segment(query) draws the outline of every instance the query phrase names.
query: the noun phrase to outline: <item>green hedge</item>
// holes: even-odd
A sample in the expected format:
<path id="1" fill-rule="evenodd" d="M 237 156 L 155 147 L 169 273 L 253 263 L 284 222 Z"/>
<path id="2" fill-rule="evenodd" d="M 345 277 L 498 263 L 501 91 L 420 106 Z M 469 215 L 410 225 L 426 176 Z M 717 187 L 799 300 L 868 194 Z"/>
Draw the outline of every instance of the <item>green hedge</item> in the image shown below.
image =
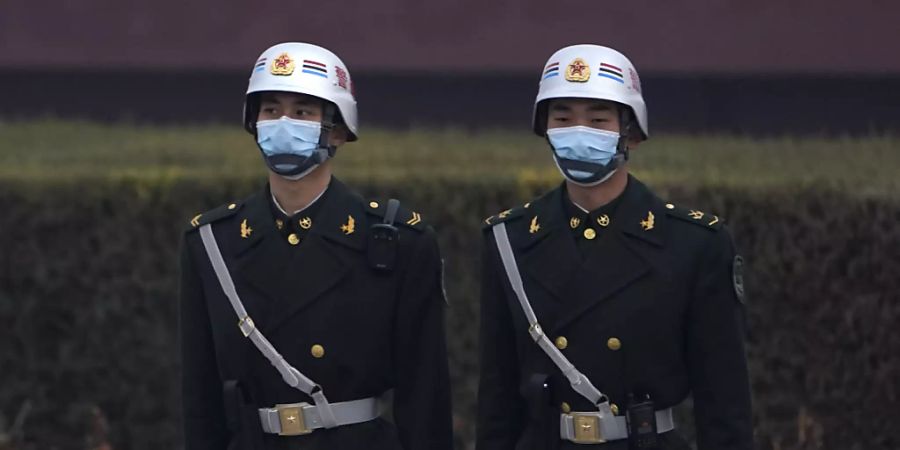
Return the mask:
<path id="1" fill-rule="evenodd" d="M 34 183 L 12 177 L 0 182 L 0 431 L 0 447 L 20 449 L 85 448 L 107 439 L 116 450 L 178 448 L 180 435 L 177 350 L 176 249 L 181 231 L 193 214 L 250 193 L 260 185 L 250 177 L 228 177 L 224 183 L 190 182 L 180 177 L 149 179 L 126 177 Z M 726 216 L 749 265 L 749 351 L 758 447 L 768 449 L 894 449 L 900 447 L 900 428 L 894 423 L 900 408 L 900 301 L 900 203 L 889 196 L 866 197 L 831 189 L 775 187 L 749 189 L 720 184 L 651 183 L 668 199 Z M 477 367 L 477 286 L 481 219 L 520 202 L 548 186 L 545 181 L 497 182 L 469 180 L 436 182 L 409 176 L 388 187 L 364 177 L 350 183 L 366 195 L 382 198 L 398 195 L 437 227 L 448 266 L 450 352 L 459 448 L 469 448 L 472 439 Z"/>

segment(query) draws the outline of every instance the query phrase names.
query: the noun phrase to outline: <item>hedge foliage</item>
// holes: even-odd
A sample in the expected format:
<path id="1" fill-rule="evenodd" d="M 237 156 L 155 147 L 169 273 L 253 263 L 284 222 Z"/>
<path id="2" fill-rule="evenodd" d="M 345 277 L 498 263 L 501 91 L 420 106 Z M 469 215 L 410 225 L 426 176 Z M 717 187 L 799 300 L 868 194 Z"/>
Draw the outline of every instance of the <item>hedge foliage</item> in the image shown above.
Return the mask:
<path id="1" fill-rule="evenodd" d="M 69 176 L 46 176 L 40 165 L 67 159 L 61 150 L 54 156 L 6 158 L 0 181 L 0 359 L 0 449 L 71 449 L 79 448 L 152 449 L 180 447 L 176 295 L 176 248 L 182 230 L 194 214 L 246 195 L 262 186 L 256 170 L 233 169 L 219 177 L 189 176 L 193 167 L 204 173 L 203 158 L 187 163 L 173 152 L 176 171 L 131 172 L 131 168 L 152 162 L 109 161 L 121 169 Z M 895 196 L 897 183 L 881 166 L 896 155 L 880 148 L 881 162 L 848 163 L 873 168 L 864 184 L 862 174 L 849 174 L 835 184 L 827 182 L 837 150 L 791 182 L 767 182 L 763 163 L 747 163 L 748 174 L 735 183 L 727 174 L 740 172 L 724 157 L 696 158 L 697 176 L 666 177 L 658 165 L 638 166 L 638 174 L 666 199 L 725 216 L 748 263 L 749 350 L 757 441 L 760 449 L 900 449 L 900 428 L 894 426 L 900 410 L 900 264 L 900 203 Z M 479 153 L 502 141 L 490 135 L 483 140 L 454 131 L 452 137 L 484 145 L 439 159 L 437 149 L 426 150 L 438 177 L 414 169 L 376 179 L 377 170 L 350 156 L 341 176 L 364 195 L 380 198 L 398 196 L 438 229 L 447 264 L 447 285 L 451 302 L 447 324 L 459 449 L 471 447 L 477 368 L 477 299 L 481 219 L 522 202 L 552 185 L 554 176 L 536 165 L 540 157 L 529 156 L 506 167 L 495 154 L 472 175 L 441 166 L 442 161 L 477 163 Z M 669 137 L 668 144 L 753 148 L 759 141 L 719 138 L 704 141 Z M 404 144 L 413 168 L 421 157 L 409 134 L 384 135 Z M 782 151 L 812 152 L 815 143 L 782 143 Z M 666 163 L 690 174 L 688 159 L 673 159 Z M 879 145 L 897 150 L 896 140 L 884 138 Z M 681 410 L 685 430 L 690 430 L 688 409 Z M 384 150 L 400 164 L 404 158 Z M 854 147 L 851 141 L 828 145 Z M 77 167 L 89 165 L 71 157 Z M 763 181 L 753 185 L 753 172 Z M 662 153 L 648 148 L 647 156 Z M 491 167 L 503 173 L 492 177 Z"/>

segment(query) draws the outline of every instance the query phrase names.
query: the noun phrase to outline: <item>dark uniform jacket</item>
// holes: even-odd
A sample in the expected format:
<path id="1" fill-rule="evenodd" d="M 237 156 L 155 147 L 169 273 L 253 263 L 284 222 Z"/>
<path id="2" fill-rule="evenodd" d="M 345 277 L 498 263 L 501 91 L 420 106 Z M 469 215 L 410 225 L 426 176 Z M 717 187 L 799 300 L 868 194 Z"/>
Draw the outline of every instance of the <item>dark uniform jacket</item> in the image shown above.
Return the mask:
<path id="1" fill-rule="evenodd" d="M 699 450 L 749 449 L 752 445 L 750 398 L 744 343 L 743 285 L 731 237 L 717 216 L 664 203 L 632 176 L 624 192 L 614 203 L 587 214 L 569 202 L 564 185 L 530 203 L 486 220 L 481 305 L 481 363 L 477 450 L 504 450 L 531 448 L 597 448 L 559 440 L 559 413 L 570 411 L 590 412 L 598 410 L 571 388 L 568 381 L 528 334 L 529 325 L 506 276 L 490 226 L 504 220 L 530 303 L 546 334 L 564 354 L 612 402 L 619 415 L 625 414 L 630 395 L 649 395 L 658 410 L 673 407 L 693 394 Z M 684 448 L 687 444 L 675 432 L 661 435 L 663 448 Z M 627 439 L 600 445 L 604 449 L 627 448 Z"/>
<path id="2" fill-rule="evenodd" d="M 294 217 L 285 217 L 273 205 L 268 188 L 243 202 L 227 205 L 194 218 L 184 238 L 181 260 L 181 318 L 185 438 L 187 450 L 246 448 L 253 442 L 265 449 L 388 449 L 427 450 L 451 448 L 450 392 L 443 320 L 444 308 L 441 261 L 434 232 L 422 223 L 420 214 L 401 208 L 397 216 L 399 239 L 396 268 L 390 274 L 378 274 L 367 263 L 367 237 L 370 225 L 384 221 L 385 205 L 363 200 L 334 178 L 324 196 Z M 209 222 L 244 306 L 258 328 L 291 365 L 320 385 L 331 403 L 379 396 L 393 389 L 393 425 L 383 419 L 295 436 L 260 435 L 259 420 L 252 420 L 256 408 L 313 400 L 284 382 L 275 368 L 238 329 L 238 319 L 213 270 L 197 229 Z M 243 424 L 230 395 L 223 395 L 223 383 L 238 379 L 245 398 Z"/>

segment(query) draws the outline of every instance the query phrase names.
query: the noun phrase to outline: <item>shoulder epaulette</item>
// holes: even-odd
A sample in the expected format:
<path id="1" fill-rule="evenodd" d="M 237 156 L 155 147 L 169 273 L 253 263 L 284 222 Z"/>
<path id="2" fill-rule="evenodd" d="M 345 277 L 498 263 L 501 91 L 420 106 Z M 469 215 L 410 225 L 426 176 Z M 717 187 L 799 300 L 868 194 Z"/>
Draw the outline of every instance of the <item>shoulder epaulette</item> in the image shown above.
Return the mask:
<path id="1" fill-rule="evenodd" d="M 714 230 L 719 230 L 722 226 L 724 221 L 719 216 L 694 209 L 685 208 L 668 203 L 666 206 L 667 215 L 700 226 Z"/>
<path id="2" fill-rule="evenodd" d="M 396 215 L 394 223 L 404 225 L 410 228 L 421 231 L 425 230 L 427 225 L 421 214 L 404 207 L 401 203 Z M 387 202 L 376 201 L 372 200 L 366 206 L 367 213 L 371 214 L 383 219 L 385 216 L 387 208 Z"/>
<path id="3" fill-rule="evenodd" d="M 189 223 L 189 229 L 194 229 L 206 224 L 210 223 L 232 216 L 241 209 L 242 204 L 238 203 L 230 203 L 213 209 L 207 212 L 200 214 L 198 214 L 191 219 Z"/>
<path id="4" fill-rule="evenodd" d="M 498 223 L 505 222 L 519 217 L 523 215 L 527 207 L 531 205 L 529 204 L 517 207 L 503 211 L 495 215 L 489 217 L 484 220 L 484 223 L 486 227 L 492 226 Z"/>

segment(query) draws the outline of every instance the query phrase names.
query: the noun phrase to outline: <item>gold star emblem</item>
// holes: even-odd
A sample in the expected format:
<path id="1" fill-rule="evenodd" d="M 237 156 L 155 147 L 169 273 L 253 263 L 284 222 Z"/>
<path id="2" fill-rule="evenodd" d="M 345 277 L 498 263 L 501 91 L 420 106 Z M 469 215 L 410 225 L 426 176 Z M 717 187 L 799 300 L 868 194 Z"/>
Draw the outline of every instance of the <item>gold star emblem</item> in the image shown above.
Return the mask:
<path id="1" fill-rule="evenodd" d="M 648 215 L 646 219 L 641 221 L 640 222 L 640 226 L 641 225 L 644 231 L 648 231 L 654 228 L 654 220 L 655 218 L 652 212 L 648 211 Z"/>
<path id="2" fill-rule="evenodd" d="M 244 219 L 241 224 L 241 230 L 240 228 L 241 237 L 246 239 L 250 236 L 253 230 L 252 228 L 248 226 L 247 221 L 247 219 Z"/>
<path id="3" fill-rule="evenodd" d="M 307 230 L 311 228 L 312 224 L 312 219 L 309 217 L 305 217 L 299 220 L 299 225 L 302 229 Z"/>
<path id="4" fill-rule="evenodd" d="M 282 230 L 284 226 L 284 224 L 283 220 L 279 219 L 276 219 L 275 223 L 278 230 Z"/>
<path id="5" fill-rule="evenodd" d="M 570 220 L 570 227 L 573 229 L 575 229 L 580 225 L 581 221 L 580 219 L 576 217 L 572 217 Z"/>
<path id="6" fill-rule="evenodd" d="M 576 58 L 566 67 L 565 80 L 573 82 L 585 82 L 589 80 L 591 74 L 589 65 L 581 58 Z"/>
<path id="7" fill-rule="evenodd" d="M 703 212 L 695 210 L 691 210 L 689 213 L 690 217 L 691 217 L 696 220 L 703 218 L 704 214 Z"/>
<path id="8" fill-rule="evenodd" d="M 294 60 L 290 56 L 288 53 L 282 53 L 271 62 L 270 73 L 273 75 L 286 76 L 290 75 L 294 72 L 295 66 Z"/>
<path id="9" fill-rule="evenodd" d="M 535 215 L 531 222 L 529 230 L 530 233 L 533 234 L 539 231 L 541 227 L 538 223 L 538 217 L 536 216 Z"/>
<path id="10" fill-rule="evenodd" d="M 355 219 L 351 216 L 348 215 L 348 222 L 340 227 L 340 229 L 345 235 L 349 235 L 355 232 Z"/>
<path id="11" fill-rule="evenodd" d="M 597 222 L 600 226 L 605 227 L 607 227 L 610 223 L 610 219 L 608 215 L 604 214 L 605 215 L 600 216 L 597 218 Z"/>

